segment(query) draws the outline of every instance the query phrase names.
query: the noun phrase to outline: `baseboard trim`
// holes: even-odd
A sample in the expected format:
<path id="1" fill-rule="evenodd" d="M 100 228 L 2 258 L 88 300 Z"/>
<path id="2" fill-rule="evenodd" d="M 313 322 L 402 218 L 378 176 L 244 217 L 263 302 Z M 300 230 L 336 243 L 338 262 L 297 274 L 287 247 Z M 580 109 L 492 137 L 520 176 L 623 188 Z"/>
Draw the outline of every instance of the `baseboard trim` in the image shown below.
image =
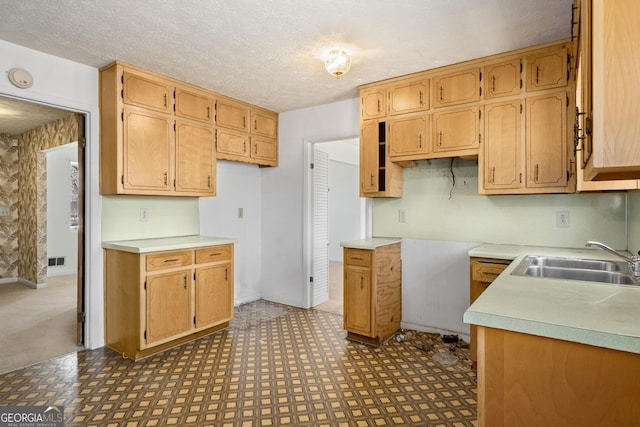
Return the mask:
<path id="1" fill-rule="evenodd" d="M 41 283 L 37 284 L 28 280 L 18 277 L 12 277 L 10 278 L 0 278 L 0 284 L 16 283 L 16 282 L 26 286 L 33 289 L 40 289 L 45 288 L 47 287 L 47 283 Z"/>
<path id="2" fill-rule="evenodd" d="M 46 282 L 42 283 L 38 283 L 38 284 L 28 280 L 22 278 L 18 278 L 17 281 L 18 282 L 24 285 L 33 289 L 42 289 L 47 287 L 47 283 Z"/>

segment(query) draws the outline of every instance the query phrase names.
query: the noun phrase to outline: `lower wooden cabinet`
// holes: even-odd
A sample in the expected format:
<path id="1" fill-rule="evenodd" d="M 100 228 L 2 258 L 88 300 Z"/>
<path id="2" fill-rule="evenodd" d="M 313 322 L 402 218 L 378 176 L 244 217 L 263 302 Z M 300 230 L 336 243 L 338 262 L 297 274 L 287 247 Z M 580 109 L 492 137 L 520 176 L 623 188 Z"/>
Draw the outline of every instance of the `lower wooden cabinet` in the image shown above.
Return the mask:
<path id="1" fill-rule="evenodd" d="M 512 261 L 507 259 L 499 259 L 471 257 L 470 260 L 470 304 L 472 304 L 506 268 Z M 475 325 L 470 325 L 470 359 L 474 368 L 477 366 L 477 329 Z"/>
<path id="2" fill-rule="evenodd" d="M 105 248 L 105 340 L 107 346 L 127 357 L 138 359 L 227 327 L 233 316 L 233 244 L 189 249 L 146 253 L 136 253 Z"/>
<path id="3" fill-rule="evenodd" d="M 348 339 L 368 344 L 379 345 L 399 330 L 402 312 L 401 305 L 401 268 L 400 243 L 394 243 L 371 249 L 364 249 L 344 248 L 344 327 L 347 332 Z"/>
<path id="4" fill-rule="evenodd" d="M 640 414 L 640 354 L 482 326 L 478 326 L 478 427 L 542 426 L 569 426 L 602 427 L 637 426 Z"/>

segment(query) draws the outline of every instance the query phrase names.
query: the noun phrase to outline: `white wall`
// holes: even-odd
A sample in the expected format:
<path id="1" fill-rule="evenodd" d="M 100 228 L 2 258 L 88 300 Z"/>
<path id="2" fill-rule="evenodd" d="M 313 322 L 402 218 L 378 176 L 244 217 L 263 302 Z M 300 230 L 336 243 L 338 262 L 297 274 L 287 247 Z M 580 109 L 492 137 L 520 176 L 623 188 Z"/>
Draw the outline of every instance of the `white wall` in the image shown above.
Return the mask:
<path id="1" fill-rule="evenodd" d="M 86 197 L 85 244 L 86 248 L 85 259 L 85 276 L 87 284 L 85 291 L 85 301 L 87 308 L 87 317 L 85 337 L 85 347 L 96 348 L 104 345 L 103 298 L 103 270 L 101 240 L 101 200 L 98 189 L 98 128 L 99 124 L 98 107 L 98 70 L 94 68 L 32 50 L 0 40 L 0 69 L 4 76 L 12 68 L 17 67 L 27 69 L 34 78 L 34 85 L 27 89 L 18 89 L 5 78 L 0 78 L 0 95 L 23 99 L 81 112 L 87 115 L 87 131 Z"/>
<path id="2" fill-rule="evenodd" d="M 638 254 L 640 250 L 640 191 L 632 191 L 627 193 L 628 195 L 628 235 L 627 250 L 634 255 Z"/>
<path id="3" fill-rule="evenodd" d="M 72 190 L 71 175 L 71 162 L 77 162 L 77 143 L 70 143 L 45 151 L 47 172 L 47 257 L 65 257 L 65 266 L 48 266 L 47 273 L 48 277 L 77 273 L 77 229 L 71 229 L 71 194 Z"/>
<path id="4" fill-rule="evenodd" d="M 234 274 L 234 286 L 235 296 L 234 300 L 236 305 L 255 300 L 261 298 L 262 241 L 261 230 L 262 222 L 261 185 L 262 169 L 255 165 L 226 161 L 218 161 L 217 168 L 217 196 L 213 198 L 201 198 L 199 202 L 200 216 L 200 233 L 206 235 L 237 238 L 234 250 L 235 263 Z M 243 213 L 240 219 L 238 211 L 241 207 Z"/>
<path id="5" fill-rule="evenodd" d="M 626 249 L 626 193 L 614 192 L 610 193 L 580 194 L 482 196 L 477 194 L 477 162 L 454 160 L 455 187 L 452 192 L 451 159 L 418 162 L 418 167 L 404 169 L 403 197 L 396 199 L 376 199 L 374 203 L 374 235 L 440 240 L 562 247 L 581 247 L 586 240 L 603 241 L 616 248 Z M 570 228 L 556 228 L 556 211 L 568 211 L 570 215 Z M 398 209 L 406 209 L 407 223 L 398 222 Z"/>
<path id="6" fill-rule="evenodd" d="M 303 148 L 305 141 L 316 141 L 344 139 L 359 135 L 359 104 L 357 98 L 325 105 L 281 113 L 279 117 L 279 166 L 275 168 L 264 168 L 262 174 L 262 295 L 265 299 L 290 305 L 303 307 L 308 304 L 305 297 L 308 291 L 303 264 L 303 175 L 305 166 Z"/>
<path id="7" fill-rule="evenodd" d="M 403 170 L 403 197 L 398 199 L 375 199 L 374 204 L 373 235 L 403 237 L 403 326 L 420 330 L 439 332 L 454 332 L 466 336 L 469 332 L 468 326 L 462 322 L 462 315 L 469 303 L 469 282 L 468 249 L 481 243 L 494 243 L 564 247 L 582 247 L 586 240 L 599 240 L 617 248 L 626 248 L 627 193 L 568 194 L 508 196 L 482 196 L 477 194 L 477 165 L 475 161 L 454 160 L 455 188 L 452 180 L 450 159 L 417 162 L 418 167 Z M 556 228 L 556 213 L 559 209 L 570 213 L 570 228 Z M 406 209 L 407 223 L 398 222 L 398 209 Z"/>
<path id="8" fill-rule="evenodd" d="M 131 196 L 102 196 L 102 237 L 104 241 L 110 241 L 153 238 L 174 236 L 195 235 L 199 234 L 199 198 L 190 197 Z M 142 221 L 140 212 L 142 208 L 147 209 L 147 221 Z"/>
<path id="9" fill-rule="evenodd" d="M 340 246 L 340 242 L 360 239 L 364 237 L 360 234 L 362 229 L 361 218 L 362 200 L 359 196 L 359 166 L 336 161 L 329 161 L 329 261 L 343 262 L 343 248 Z"/>

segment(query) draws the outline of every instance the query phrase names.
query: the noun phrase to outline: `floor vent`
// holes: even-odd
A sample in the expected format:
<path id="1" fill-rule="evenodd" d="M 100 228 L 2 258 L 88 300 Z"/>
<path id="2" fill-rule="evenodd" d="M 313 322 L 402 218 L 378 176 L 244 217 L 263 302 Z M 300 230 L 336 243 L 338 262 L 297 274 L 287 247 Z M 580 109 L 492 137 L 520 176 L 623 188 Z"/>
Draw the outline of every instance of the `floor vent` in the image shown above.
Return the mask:
<path id="1" fill-rule="evenodd" d="M 49 267 L 58 266 L 64 266 L 65 264 L 65 257 L 52 257 L 48 258 L 48 265 Z"/>

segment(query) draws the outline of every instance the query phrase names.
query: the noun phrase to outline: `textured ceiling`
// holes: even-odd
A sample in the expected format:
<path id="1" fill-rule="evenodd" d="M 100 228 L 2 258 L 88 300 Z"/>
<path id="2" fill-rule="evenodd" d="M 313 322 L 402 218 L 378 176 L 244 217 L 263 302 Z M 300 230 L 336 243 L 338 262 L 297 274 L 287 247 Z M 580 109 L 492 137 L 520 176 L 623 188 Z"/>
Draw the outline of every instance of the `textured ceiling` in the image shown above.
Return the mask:
<path id="1" fill-rule="evenodd" d="M 359 85 L 492 54 L 569 37 L 572 0 L 278 0 L 266 1 L 244 0 L 125 0 L 78 1 L 74 0 L 0 0 L 1 11 L 0 39 L 94 67 L 103 67 L 116 59 L 279 112 L 287 111 L 356 97 Z M 322 55 L 334 45 L 341 45 L 352 53 L 352 70 L 340 79 L 330 76 L 323 68 Z"/>

